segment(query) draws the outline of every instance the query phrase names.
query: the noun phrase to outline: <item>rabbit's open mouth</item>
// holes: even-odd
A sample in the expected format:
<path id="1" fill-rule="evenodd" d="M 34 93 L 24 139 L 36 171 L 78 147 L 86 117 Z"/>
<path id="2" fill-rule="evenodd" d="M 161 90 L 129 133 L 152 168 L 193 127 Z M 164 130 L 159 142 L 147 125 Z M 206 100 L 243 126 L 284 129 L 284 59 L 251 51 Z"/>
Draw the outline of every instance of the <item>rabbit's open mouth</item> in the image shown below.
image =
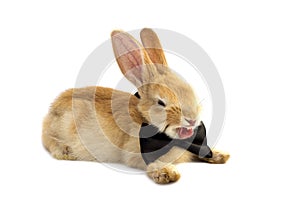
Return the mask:
<path id="1" fill-rule="evenodd" d="M 191 127 L 178 127 L 180 128 L 176 128 L 177 133 L 180 139 L 185 139 L 191 137 L 193 135 L 194 129 Z"/>

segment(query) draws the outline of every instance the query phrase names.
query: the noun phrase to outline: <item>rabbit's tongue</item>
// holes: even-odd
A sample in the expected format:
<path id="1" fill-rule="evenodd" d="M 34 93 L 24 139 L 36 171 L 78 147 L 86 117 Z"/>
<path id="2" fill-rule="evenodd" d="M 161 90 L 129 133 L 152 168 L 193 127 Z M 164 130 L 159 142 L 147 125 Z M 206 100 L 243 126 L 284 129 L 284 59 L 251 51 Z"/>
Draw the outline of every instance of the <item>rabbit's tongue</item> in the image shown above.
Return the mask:
<path id="1" fill-rule="evenodd" d="M 184 139 L 192 136 L 193 134 L 193 130 L 194 129 L 190 128 L 180 127 L 182 128 L 178 128 L 178 134 L 181 139 Z"/>

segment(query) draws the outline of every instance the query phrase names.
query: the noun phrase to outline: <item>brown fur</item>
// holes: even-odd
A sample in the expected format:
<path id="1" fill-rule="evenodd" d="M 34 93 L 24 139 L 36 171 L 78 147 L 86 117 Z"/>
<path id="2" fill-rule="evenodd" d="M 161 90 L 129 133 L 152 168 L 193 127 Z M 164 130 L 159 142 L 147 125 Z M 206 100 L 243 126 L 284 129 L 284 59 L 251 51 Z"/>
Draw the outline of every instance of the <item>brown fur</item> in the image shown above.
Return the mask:
<path id="1" fill-rule="evenodd" d="M 141 100 L 128 93 L 103 87 L 91 87 L 70 89 L 62 93 L 53 103 L 47 115 L 44 120 L 42 140 L 45 147 L 54 158 L 68 160 L 79 160 L 105 162 L 115 162 L 122 163 L 128 166 L 147 170 L 147 174 L 157 183 L 167 183 L 176 181 L 181 177 L 174 164 L 182 162 L 203 161 L 210 163 L 225 163 L 230 156 L 214 150 L 212 159 L 201 159 L 182 149 L 174 148 L 154 162 L 147 166 L 141 157 L 139 142 L 139 131 L 141 124 L 145 122 L 154 124 L 161 130 L 167 127 L 166 132 L 170 137 L 178 137 L 173 127 L 182 126 L 184 117 L 194 119 L 199 115 L 200 109 L 193 91 L 188 84 L 179 78 L 166 67 L 166 62 L 156 34 L 150 29 L 143 29 L 141 36 L 144 43 L 149 45 L 149 41 L 145 37 L 150 34 L 156 47 L 160 49 L 149 55 L 139 43 L 129 35 L 120 31 L 113 31 L 112 37 L 114 52 L 121 70 L 126 77 L 138 87 Z M 167 105 L 163 108 L 157 104 L 157 99 L 164 99 Z M 151 59 L 161 63 L 152 64 Z M 162 68 L 156 64 L 161 64 Z"/>

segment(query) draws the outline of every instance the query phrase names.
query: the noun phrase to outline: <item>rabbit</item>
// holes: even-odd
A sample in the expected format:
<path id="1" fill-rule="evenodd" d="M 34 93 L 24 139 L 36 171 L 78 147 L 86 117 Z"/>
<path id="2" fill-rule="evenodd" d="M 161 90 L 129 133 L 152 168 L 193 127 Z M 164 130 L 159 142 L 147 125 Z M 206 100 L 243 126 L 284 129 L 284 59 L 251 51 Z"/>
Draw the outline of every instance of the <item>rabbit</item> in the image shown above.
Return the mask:
<path id="1" fill-rule="evenodd" d="M 181 139 L 191 137 L 194 128 L 198 126 L 200 122 L 199 116 L 201 109 L 196 96 L 190 85 L 176 74 L 169 68 L 161 45 L 157 35 L 152 29 L 144 28 L 140 33 L 142 44 L 127 33 L 117 29 L 111 33 L 112 46 L 119 67 L 124 76 L 136 86 L 140 99 L 129 93 L 104 87 L 94 86 L 66 90 L 53 102 L 43 122 L 42 141 L 45 148 L 55 159 L 91 161 L 111 163 L 121 163 L 134 168 L 145 170 L 148 176 L 157 183 L 163 184 L 177 181 L 181 177 L 174 164 L 185 162 L 200 161 L 218 164 L 224 163 L 230 158 L 229 154 L 214 150 L 212 158 L 200 158 L 184 149 L 174 147 L 170 151 L 153 162 L 146 165 L 141 155 L 139 141 L 139 131 L 143 122 L 157 126 L 160 132 L 164 132 L 171 138 Z"/>

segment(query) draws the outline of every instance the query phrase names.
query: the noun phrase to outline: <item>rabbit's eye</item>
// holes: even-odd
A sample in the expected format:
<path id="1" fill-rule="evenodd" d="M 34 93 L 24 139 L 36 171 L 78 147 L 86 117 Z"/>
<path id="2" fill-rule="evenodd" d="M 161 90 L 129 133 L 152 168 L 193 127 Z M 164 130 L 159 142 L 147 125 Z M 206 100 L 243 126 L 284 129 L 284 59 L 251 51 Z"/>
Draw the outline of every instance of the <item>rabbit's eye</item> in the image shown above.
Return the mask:
<path id="1" fill-rule="evenodd" d="M 163 101 L 159 99 L 158 102 L 159 105 L 165 107 L 166 105 Z"/>

